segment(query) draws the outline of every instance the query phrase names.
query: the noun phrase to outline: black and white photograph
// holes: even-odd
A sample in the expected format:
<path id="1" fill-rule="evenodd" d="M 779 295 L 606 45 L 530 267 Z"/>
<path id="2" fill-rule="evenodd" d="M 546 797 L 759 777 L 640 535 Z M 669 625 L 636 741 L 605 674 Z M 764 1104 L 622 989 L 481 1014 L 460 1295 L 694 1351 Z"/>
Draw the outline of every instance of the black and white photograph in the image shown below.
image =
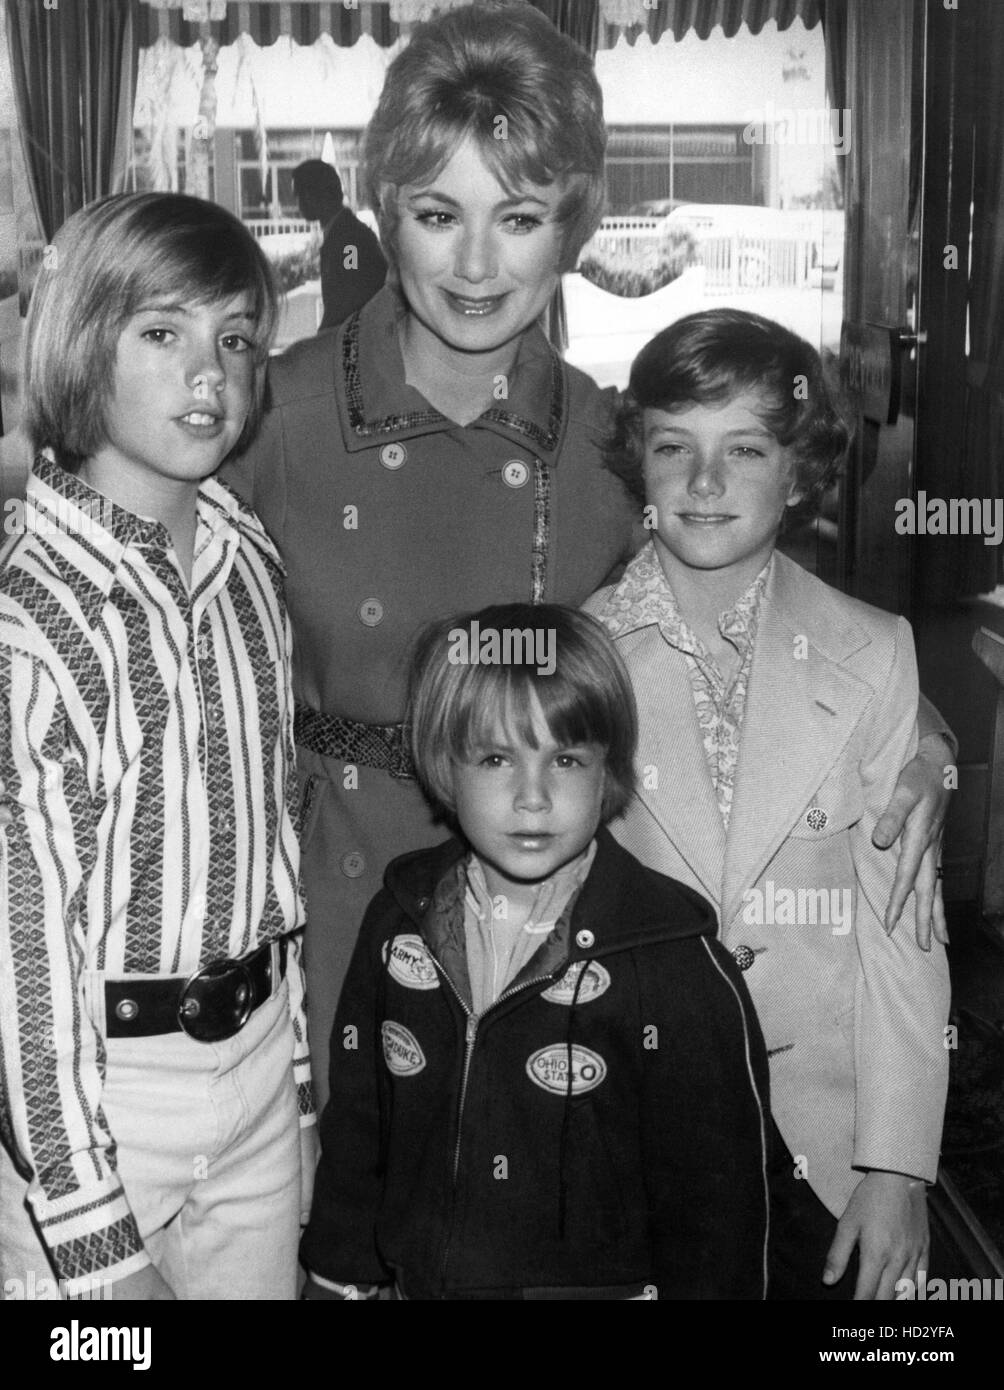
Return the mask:
<path id="1" fill-rule="evenodd" d="M 271 1333 L 246 1304 L 365 1301 L 655 1301 L 648 1344 L 707 1370 L 803 1370 L 828 1364 L 982 1366 L 1004 1303 L 1004 100 L 1004 0 L 0 0 L 0 1302 L 0 1364 L 161 1374 L 245 1372 L 329 1358 L 324 1309 L 270 1310 Z M 366 1375 L 366 1322 L 349 1355 Z"/>

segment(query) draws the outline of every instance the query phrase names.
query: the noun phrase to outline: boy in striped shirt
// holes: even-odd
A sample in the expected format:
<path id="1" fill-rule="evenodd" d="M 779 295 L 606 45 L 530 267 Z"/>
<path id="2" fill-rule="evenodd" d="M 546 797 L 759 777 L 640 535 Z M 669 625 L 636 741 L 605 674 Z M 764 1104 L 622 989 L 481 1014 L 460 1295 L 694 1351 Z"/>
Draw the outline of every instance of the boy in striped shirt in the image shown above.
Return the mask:
<path id="1" fill-rule="evenodd" d="M 211 476 L 226 456 L 247 444 L 260 421 L 267 355 L 278 311 L 270 272 L 254 241 L 235 218 L 211 203 L 178 195 L 142 194 L 104 199 L 72 217 L 56 236 L 36 287 L 25 334 L 25 426 L 36 452 L 22 534 L 9 542 L 0 571 L 0 771 L 11 821 L 0 830 L 0 1138 L 0 1277 L 9 1298 L 46 1278 L 64 1297 L 110 1290 L 115 1298 L 293 1298 L 299 1218 L 312 1179 L 315 1148 L 298 932 L 303 920 L 295 826 L 290 647 L 281 562 L 256 517 Z"/>

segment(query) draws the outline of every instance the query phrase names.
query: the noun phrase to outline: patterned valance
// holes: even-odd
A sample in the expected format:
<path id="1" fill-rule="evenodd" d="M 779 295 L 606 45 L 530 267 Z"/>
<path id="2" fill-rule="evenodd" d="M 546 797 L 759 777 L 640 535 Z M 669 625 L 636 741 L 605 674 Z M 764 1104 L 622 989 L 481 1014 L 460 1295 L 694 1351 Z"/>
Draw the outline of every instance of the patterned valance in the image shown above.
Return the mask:
<path id="1" fill-rule="evenodd" d="M 462 0 L 137 0 L 138 46 L 151 47 L 161 35 L 185 47 L 198 43 L 205 23 L 219 44 L 233 43 L 244 32 L 260 46 L 268 46 L 285 34 L 301 45 L 311 44 L 322 34 L 329 34 L 337 45 L 352 46 L 365 32 L 384 48 L 392 44 L 415 23 L 466 1 Z M 783 31 L 799 18 L 808 29 L 818 24 L 824 0 L 529 0 L 561 28 L 591 49 L 613 47 L 624 32 L 631 41 L 645 31 L 654 42 L 670 32 L 677 41 L 692 30 L 705 39 L 717 25 L 731 38 L 745 25 L 755 35 L 772 19 Z"/>

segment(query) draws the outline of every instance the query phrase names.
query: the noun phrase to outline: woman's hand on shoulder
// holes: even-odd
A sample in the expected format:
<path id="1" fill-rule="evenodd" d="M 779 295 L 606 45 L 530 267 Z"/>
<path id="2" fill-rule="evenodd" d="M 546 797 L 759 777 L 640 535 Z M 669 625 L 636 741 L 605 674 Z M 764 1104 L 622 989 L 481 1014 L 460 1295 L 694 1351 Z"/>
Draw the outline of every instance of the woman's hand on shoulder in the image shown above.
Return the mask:
<path id="1" fill-rule="evenodd" d="M 954 765 L 954 753 L 942 735 L 931 733 L 922 740 L 916 756 L 902 769 L 890 802 L 874 829 L 872 841 L 877 848 L 886 850 L 900 838 L 900 855 L 885 918 L 885 930 L 890 934 L 894 931 L 911 890 L 916 894 L 916 937 L 921 950 L 930 951 L 932 931 L 939 942 L 946 944 L 948 940 L 940 874 L 941 841 L 951 793 L 946 784 L 946 768 Z"/>

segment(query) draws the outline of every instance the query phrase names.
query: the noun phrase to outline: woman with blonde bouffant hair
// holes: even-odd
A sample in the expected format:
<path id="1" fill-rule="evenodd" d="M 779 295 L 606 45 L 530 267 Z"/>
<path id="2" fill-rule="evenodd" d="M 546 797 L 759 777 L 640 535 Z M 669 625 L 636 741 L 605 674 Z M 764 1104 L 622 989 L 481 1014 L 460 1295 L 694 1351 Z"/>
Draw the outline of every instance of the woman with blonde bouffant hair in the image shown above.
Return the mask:
<path id="1" fill-rule="evenodd" d="M 403 721 L 408 650 L 416 632 L 445 613 L 498 601 L 582 601 L 630 551 L 631 505 L 619 481 L 604 470 L 599 448 L 613 403 L 587 376 L 564 363 L 538 325 L 561 279 L 598 223 L 603 206 L 605 133 L 601 94 L 589 57 L 528 4 L 475 5 L 458 8 L 417 28 L 391 66 L 365 139 L 365 176 L 391 269 L 391 282 L 338 330 L 298 344 L 272 364 L 271 403 L 261 439 L 229 475 L 263 518 L 283 554 L 296 649 L 297 732 L 308 927 L 310 1018 L 318 1090 L 326 1090 L 325 1052 L 337 995 L 366 905 L 380 885 L 385 865 L 401 848 L 434 843 L 441 833 L 414 777 Z"/>

